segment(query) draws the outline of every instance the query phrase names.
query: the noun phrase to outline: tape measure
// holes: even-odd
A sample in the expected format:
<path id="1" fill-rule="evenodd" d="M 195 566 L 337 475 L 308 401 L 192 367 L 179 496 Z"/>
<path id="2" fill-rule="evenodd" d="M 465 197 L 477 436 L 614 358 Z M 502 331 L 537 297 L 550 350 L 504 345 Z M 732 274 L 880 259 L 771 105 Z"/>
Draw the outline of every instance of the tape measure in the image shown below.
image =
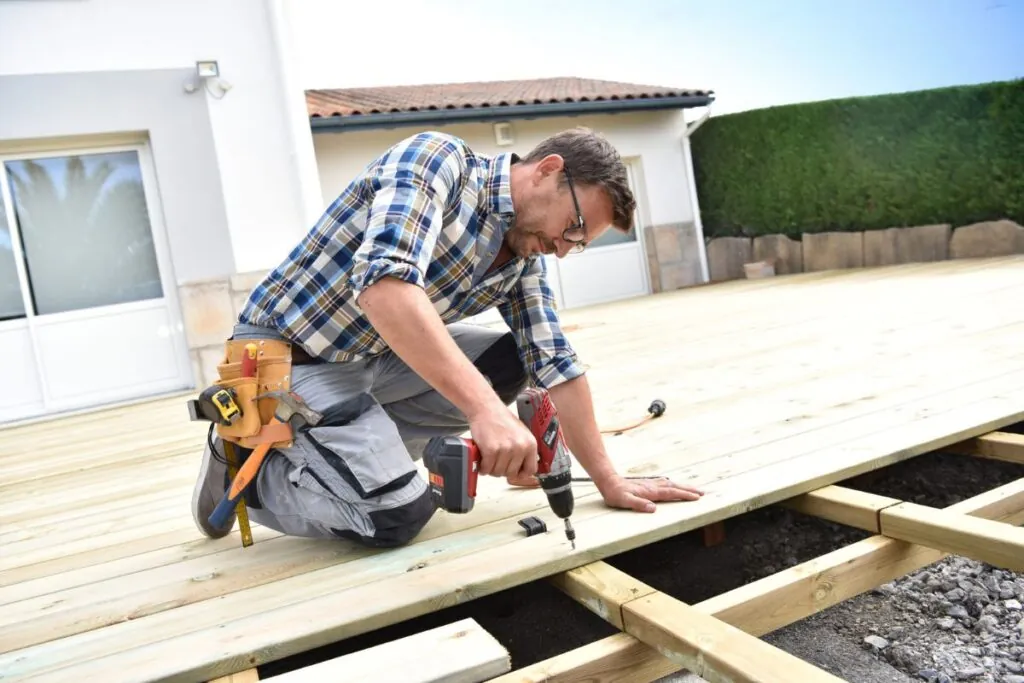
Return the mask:
<path id="1" fill-rule="evenodd" d="M 237 403 L 234 390 L 214 385 L 203 391 L 198 398 L 188 402 L 190 416 L 193 421 L 202 420 L 213 422 L 227 426 L 232 425 L 242 417 L 242 412 Z"/>

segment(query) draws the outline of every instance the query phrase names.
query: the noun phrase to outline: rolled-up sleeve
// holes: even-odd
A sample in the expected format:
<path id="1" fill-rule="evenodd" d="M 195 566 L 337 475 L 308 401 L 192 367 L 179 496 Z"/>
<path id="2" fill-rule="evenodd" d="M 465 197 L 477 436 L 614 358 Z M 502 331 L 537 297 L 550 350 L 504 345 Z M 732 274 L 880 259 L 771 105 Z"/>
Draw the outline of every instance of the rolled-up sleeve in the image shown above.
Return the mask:
<path id="1" fill-rule="evenodd" d="M 421 134 L 406 139 L 394 146 L 367 178 L 367 191 L 374 193 L 369 207 L 364 238 L 353 256 L 348 283 L 356 299 L 368 287 L 385 277 L 393 277 L 423 287 L 426 280 L 426 272 L 439 236 L 446 205 L 458 190 L 465 168 L 465 151 L 448 136 L 433 134 Z"/>
<path id="2" fill-rule="evenodd" d="M 538 256 L 499 306 L 499 311 L 516 339 L 523 362 L 535 385 L 544 388 L 549 388 L 584 374 L 586 368 L 580 363 L 576 353 L 565 337 L 561 328 L 552 291 L 546 281 L 546 267 L 543 259 Z"/>

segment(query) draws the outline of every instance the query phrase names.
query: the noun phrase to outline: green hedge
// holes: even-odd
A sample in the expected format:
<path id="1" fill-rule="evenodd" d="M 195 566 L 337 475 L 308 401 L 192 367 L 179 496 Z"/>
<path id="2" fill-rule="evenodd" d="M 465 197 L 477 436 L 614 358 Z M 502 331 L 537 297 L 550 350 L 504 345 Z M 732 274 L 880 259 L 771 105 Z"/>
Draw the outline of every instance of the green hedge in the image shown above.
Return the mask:
<path id="1" fill-rule="evenodd" d="M 705 237 L 781 233 L 797 237 L 803 232 L 862 230 L 937 223 L 963 224 L 1006 217 L 1024 225 L 1024 80 L 792 105 L 711 117 L 692 137 L 692 152 Z"/>

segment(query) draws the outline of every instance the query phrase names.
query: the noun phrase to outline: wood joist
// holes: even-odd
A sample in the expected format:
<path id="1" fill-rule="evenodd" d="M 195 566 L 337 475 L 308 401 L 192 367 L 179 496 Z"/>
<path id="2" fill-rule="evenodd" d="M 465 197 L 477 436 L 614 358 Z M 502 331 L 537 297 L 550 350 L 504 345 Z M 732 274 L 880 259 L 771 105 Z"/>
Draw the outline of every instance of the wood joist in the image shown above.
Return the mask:
<path id="1" fill-rule="evenodd" d="M 1024 478 L 942 509 L 934 508 L 832 485 L 782 502 L 785 507 L 835 522 L 868 530 L 876 535 L 694 605 L 688 605 L 600 561 L 550 577 L 549 582 L 623 632 L 491 680 L 495 683 L 566 683 L 573 681 L 649 682 L 685 668 L 710 681 L 830 681 L 841 680 L 760 640 L 764 635 L 942 559 L 949 554 L 957 554 L 1014 571 L 1024 570 Z M 946 450 L 981 457 L 1024 463 L 1024 436 L 995 432 L 957 444 Z"/>

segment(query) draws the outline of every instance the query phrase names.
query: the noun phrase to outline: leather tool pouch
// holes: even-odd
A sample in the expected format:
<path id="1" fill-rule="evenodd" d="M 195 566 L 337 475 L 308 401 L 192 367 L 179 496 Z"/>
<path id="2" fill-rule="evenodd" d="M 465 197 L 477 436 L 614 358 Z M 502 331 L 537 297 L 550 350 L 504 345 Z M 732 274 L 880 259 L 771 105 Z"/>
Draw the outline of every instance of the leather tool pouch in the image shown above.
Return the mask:
<path id="1" fill-rule="evenodd" d="M 226 341 L 224 358 L 218 366 L 219 386 L 232 389 L 236 395 L 235 399 L 242 413 L 242 418 L 232 425 L 216 424 L 216 430 L 222 439 L 250 449 L 269 440 L 273 447 L 287 447 L 292 444 L 291 431 L 287 424 L 272 423 L 277 402 L 274 398 L 255 399 L 259 395 L 274 391 L 289 391 L 292 366 L 291 347 L 289 343 L 271 339 L 239 339 Z M 257 344 L 257 371 L 255 377 L 241 377 L 242 357 L 246 344 Z"/>

